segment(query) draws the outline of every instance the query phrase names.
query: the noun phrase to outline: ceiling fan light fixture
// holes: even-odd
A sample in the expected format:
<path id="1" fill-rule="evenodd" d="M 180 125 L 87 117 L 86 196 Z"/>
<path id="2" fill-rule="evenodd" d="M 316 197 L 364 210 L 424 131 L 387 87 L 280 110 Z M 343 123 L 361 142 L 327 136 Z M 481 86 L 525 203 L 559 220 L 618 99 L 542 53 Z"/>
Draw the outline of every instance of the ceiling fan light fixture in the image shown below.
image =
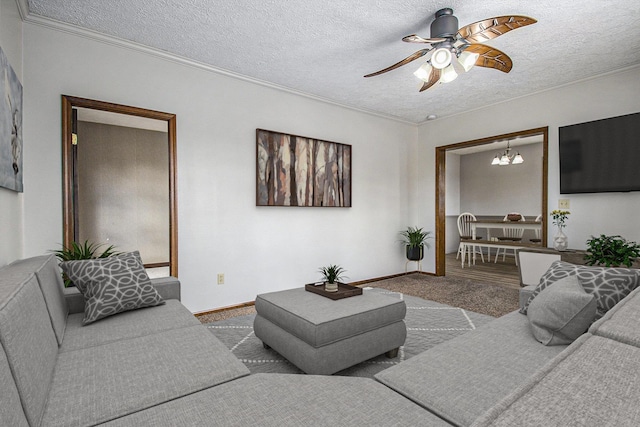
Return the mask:
<path id="1" fill-rule="evenodd" d="M 453 66 L 453 64 L 451 64 L 445 68 L 442 72 L 440 80 L 441 83 L 447 83 L 451 82 L 457 78 L 458 74 L 455 70 Z"/>
<path id="2" fill-rule="evenodd" d="M 452 54 L 450 50 L 445 48 L 437 48 L 433 53 L 431 57 L 431 63 L 433 67 L 439 69 L 443 69 L 449 65 L 450 65 L 452 58 Z"/>
<path id="3" fill-rule="evenodd" d="M 428 82 L 433 67 L 428 63 L 430 62 L 426 62 L 421 66 L 413 73 L 416 77 L 425 82 Z"/>
<path id="4" fill-rule="evenodd" d="M 460 53 L 457 59 L 460 65 L 464 68 L 465 72 L 470 71 L 475 64 L 478 58 L 479 58 L 479 54 L 475 53 L 471 53 L 466 51 Z"/>

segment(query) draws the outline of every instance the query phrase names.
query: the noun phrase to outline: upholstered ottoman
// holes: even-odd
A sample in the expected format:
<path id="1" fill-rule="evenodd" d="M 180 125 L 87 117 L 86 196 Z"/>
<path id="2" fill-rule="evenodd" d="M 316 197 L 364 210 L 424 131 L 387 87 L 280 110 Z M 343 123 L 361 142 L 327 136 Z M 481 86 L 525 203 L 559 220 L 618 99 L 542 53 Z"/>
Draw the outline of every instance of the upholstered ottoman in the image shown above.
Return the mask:
<path id="1" fill-rule="evenodd" d="M 257 314 L 254 323 L 254 332 L 266 347 L 272 348 L 307 374 L 329 375 L 384 353 L 389 357 L 396 357 L 398 348 L 404 344 L 406 337 L 406 327 L 403 320 L 406 313 L 406 306 L 403 300 L 365 290 L 362 295 L 337 300 L 333 300 L 307 291 L 303 288 L 294 289 L 257 295 L 255 306 Z"/>

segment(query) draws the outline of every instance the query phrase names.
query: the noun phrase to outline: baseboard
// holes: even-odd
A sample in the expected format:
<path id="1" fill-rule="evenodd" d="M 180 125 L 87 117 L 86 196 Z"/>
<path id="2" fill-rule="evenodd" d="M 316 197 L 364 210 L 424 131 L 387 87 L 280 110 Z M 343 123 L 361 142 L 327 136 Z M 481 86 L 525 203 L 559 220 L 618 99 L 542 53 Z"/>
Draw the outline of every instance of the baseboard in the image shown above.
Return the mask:
<path id="1" fill-rule="evenodd" d="M 354 286 L 361 287 L 367 284 L 384 280 L 400 277 L 409 274 L 420 274 L 434 276 L 436 275 L 434 273 L 418 271 L 413 271 L 406 273 L 401 273 L 385 276 L 373 278 L 355 282 L 348 283 L 349 285 Z M 255 300 L 250 302 L 240 303 L 240 304 L 229 306 L 208 310 L 192 313 L 196 316 L 199 316 L 222 312 L 241 308 L 253 306 L 255 305 Z"/>

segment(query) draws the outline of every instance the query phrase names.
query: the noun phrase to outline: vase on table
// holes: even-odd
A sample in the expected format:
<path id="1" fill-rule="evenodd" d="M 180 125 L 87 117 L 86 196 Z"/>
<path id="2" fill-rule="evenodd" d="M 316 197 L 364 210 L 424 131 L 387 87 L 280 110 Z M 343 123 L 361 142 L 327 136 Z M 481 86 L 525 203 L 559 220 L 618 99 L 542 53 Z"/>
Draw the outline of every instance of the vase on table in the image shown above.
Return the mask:
<path id="1" fill-rule="evenodd" d="M 554 249 L 558 250 L 559 251 L 563 251 L 567 250 L 568 246 L 568 237 L 563 233 L 563 229 L 562 228 L 558 228 L 558 232 L 556 234 L 553 238 L 553 243 Z"/>

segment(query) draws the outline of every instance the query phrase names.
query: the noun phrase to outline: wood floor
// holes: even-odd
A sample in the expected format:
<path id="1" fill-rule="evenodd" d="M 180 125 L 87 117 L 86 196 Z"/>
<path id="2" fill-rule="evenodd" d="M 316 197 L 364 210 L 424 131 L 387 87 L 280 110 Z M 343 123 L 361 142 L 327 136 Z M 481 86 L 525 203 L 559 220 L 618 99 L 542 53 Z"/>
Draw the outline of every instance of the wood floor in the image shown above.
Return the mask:
<path id="1" fill-rule="evenodd" d="M 501 255 L 496 263 L 494 263 L 495 257 L 495 253 L 491 258 L 489 263 L 485 254 L 485 263 L 478 257 L 475 264 L 469 265 L 466 263 L 462 269 L 460 259 L 456 259 L 456 253 L 446 254 L 445 271 L 445 277 L 468 279 L 480 283 L 486 283 L 519 289 L 520 283 L 518 268 L 515 264 L 514 256 L 507 256 L 503 262 Z"/>

